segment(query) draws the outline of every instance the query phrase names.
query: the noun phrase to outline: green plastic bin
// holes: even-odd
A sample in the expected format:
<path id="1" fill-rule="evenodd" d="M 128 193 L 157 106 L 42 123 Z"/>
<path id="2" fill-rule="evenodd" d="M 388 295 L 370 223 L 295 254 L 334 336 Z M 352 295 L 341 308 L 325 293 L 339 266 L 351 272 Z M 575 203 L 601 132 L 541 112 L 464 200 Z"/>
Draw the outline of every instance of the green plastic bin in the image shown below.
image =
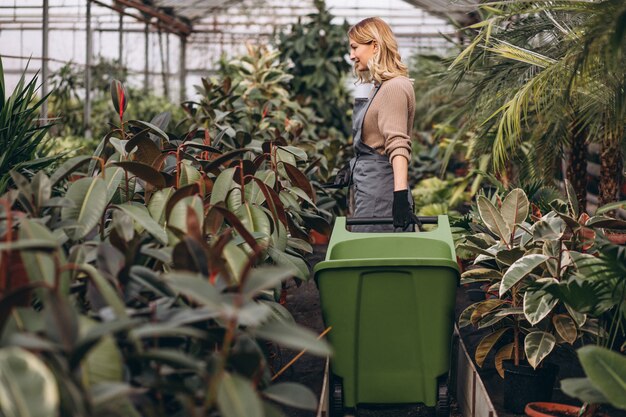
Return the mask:
<path id="1" fill-rule="evenodd" d="M 455 296 L 459 273 L 451 232 L 447 216 L 438 216 L 436 229 L 426 232 L 392 233 L 352 233 L 346 230 L 346 217 L 338 217 L 335 223 L 325 260 L 315 265 L 314 272 L 320 294 L 322 313 L 326 326 L 333 326 L 327 337 L 334 350 L 331 366 L 333 377 L 342 382 L 341 400 L 344 407 L 353 408 L 360 404 L 387 404 L 422 403 L 428 406 L 436 406 L 441 394 L 438 382 L 447 376 L 450 365 L 450 350 L 454 319 Z M 337 387 L 331 387 L 331 408 L 335 399 Z"/>

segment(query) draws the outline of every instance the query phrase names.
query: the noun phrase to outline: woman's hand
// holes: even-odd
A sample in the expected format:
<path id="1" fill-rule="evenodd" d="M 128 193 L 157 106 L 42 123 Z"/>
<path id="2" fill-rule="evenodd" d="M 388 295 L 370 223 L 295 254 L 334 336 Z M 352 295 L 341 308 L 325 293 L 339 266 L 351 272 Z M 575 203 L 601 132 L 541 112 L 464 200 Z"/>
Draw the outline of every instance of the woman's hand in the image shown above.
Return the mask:
<path id="1" fill-rule="evenodd" d="M 392 211 L 393 223 L 394 227 L 405 229 L 411 224 L 416 224 L 420 226 L 419 219 L 413 214 L 412 207 L 409 201 L 410 194 L 408 189 L 403 190 L 395 191 L 394 192 Z"/>

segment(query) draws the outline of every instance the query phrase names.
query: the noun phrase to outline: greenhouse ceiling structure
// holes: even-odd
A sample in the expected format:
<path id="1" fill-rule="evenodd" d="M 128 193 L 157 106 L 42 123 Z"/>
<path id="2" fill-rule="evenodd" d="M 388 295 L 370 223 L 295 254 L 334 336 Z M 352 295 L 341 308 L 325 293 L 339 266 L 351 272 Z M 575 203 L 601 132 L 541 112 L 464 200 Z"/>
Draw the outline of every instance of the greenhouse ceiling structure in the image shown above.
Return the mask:
<path id="1" fill-rule="evenodd" d="M 100 60 L 115 61 L 129 69 L 129 82 L 171 98 L 184 100 L 190 97 L 193 86 L 199 84 L 200 78 L 210 75 L 221 55 L 231 56 L 244 52 L 246 43 L 271 43 L 277 32 L 287 30 L 293 24 L 305 20 L 316 11 L 315 0 L 20 0 L 8 0 L 0 4 L 0 51 L 9 89 L 15 84 L 27 66 L 27 72 L 41 71 L 44 95 L 48 90 L 47 82 L 51 72 L 68 63 L 84 68 L 91 68 Z M 442 53 L 449 47 L 443 34 L 453 36 L 456 28 L 449 22 L 454 21 L 461 25 L 472 23 L 477 0 L 326 0 L 326 5 L 339 23 L 345 21 L 352 25 L 366 16 L 379 16 L 389 22 L 398 38 L 401 52 L 405 57 L 418 52 Z M 90 71 L 85 71 L 86 121 L 89 113 Z"/>

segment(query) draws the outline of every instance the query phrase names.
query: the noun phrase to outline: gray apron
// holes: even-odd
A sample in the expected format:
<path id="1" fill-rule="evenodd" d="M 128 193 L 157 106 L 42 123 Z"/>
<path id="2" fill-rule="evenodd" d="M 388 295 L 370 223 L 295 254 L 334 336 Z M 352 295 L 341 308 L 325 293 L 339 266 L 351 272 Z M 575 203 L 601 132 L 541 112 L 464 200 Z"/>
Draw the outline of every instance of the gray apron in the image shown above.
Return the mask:
<path id="1" fill-rule="evenodd" d="M 362 141 L 362 131 L 365 115 L 381 85 L 377 85 L 369 98 L 356 98 L 354 103 L 352 131 L 355 156 L 351 161 L 353 203 L 352 208 L 352 217 L 392 217 L 394 183 L 393 170 L 387 156 L 379 153 Z M 394 228 L 393 224 L 386 225 L 355 225 L 351 227 L 351 232 L 391 232 L 410 231 L 414 230 L 413 224 L 404 230 L 400 228 Z"/>

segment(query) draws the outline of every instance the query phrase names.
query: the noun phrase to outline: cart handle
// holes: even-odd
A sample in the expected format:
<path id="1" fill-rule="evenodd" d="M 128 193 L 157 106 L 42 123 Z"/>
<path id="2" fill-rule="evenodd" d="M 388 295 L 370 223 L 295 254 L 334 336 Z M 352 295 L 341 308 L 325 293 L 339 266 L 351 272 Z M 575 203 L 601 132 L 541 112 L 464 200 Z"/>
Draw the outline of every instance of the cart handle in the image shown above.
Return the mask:
<path id="1" fill-rule="evenodd" d="M 360 217 L 356 218 L 354 217 L 352 218 L 346 218 L 346 225 L 374 225 L 389 224 L 393 224 L 393 217 Z M 422 224 L 438 224 L 438 216 L 416 216 Z"/>

